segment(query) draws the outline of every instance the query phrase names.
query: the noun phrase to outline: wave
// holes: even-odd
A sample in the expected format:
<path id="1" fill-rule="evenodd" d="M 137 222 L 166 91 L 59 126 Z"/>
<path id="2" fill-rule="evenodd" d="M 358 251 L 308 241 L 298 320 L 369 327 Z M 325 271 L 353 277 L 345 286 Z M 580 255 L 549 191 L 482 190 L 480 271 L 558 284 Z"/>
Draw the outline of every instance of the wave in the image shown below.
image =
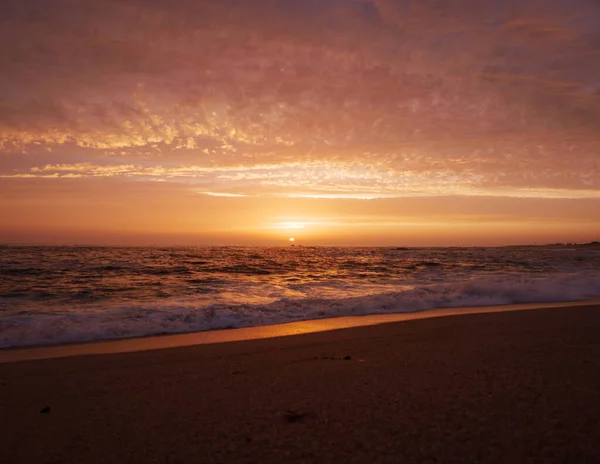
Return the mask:
<path id="1" fill-rule="evenodd" d="M 417 286 L 409 290 L 393 291 L 360 296 L 329 298 L 281 298 L 268 304 L 199 304 L 193 300 L 156 300 L 151 303 L 140 303 L 106 307 L 98 306 L 93 310 L 79 311 L 75 308 L 68 312 L 64 310 L 53 312 L 21 312 L 0 318 L 0 347 L 17 347 L 74 342 L 82 342 L 164 334 L 170 334 L 277 324 L 296 321 L 355 315 L 413 312 L 437 308 L 487 306 L 512 304 L 591 300 L 600 297 L 600 276 L 597 272 L 583 275 L 555 275 L 550 277 L 510 276 L 479 278 L 460 283 Z"/>

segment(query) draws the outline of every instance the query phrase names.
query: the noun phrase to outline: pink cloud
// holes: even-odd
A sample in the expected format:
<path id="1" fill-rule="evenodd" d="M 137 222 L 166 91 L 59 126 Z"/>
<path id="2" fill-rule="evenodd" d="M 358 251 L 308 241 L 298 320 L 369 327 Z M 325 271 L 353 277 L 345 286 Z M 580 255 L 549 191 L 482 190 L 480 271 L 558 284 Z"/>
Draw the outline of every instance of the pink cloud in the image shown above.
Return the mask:
<path id="1" fill-rule="evenodd" d="M 115 164 L 111 157 L 123 157 L 122 165 L 194 165 L 209 169 L 214 165 L 279 166 L 284 170 L 293 161 L 307 165 L 318 161 L 332 168 L 353 162 L 365 169 L 376 164 L 399 178 L 407 171 L 436 179 L 452 178 L 462 185 L 579 189 L 600 189 L 598 164 L 600 100 L 593 96 L 600 90 L 599 36 L 585 19 L 600 12 L 598 4 L 584 0 L 568 2 L 509 1 L 411 2 L 398 0 L 297 2 L 279 0 L 248 2 L 173 0 L 169 2 L 113 1 L 72 2 L 63 0 L 41 3 L 7 0 L 0 9 L 0 152 L 0 174 L 27 175 L 31 166 L 59 165 L 68 151 L 72 163 Z M 31 154 L 26 167 L 19 157 L 24 150 Z M 374 180 L 372 188 L 384 188 Z"/>

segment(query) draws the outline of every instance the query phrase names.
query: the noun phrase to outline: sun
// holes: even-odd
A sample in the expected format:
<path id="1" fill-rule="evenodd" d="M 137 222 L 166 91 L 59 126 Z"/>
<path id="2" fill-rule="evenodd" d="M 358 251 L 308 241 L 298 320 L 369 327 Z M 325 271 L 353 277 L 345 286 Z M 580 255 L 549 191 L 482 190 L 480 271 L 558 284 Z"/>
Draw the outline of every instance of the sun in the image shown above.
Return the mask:
<path id="1" fill-rule="evenodd" d="M 289 241 L 292 243 L 296 240 L 294 239 L 296 238 L 292 237 L 288 239 L 290 240 Z"/>

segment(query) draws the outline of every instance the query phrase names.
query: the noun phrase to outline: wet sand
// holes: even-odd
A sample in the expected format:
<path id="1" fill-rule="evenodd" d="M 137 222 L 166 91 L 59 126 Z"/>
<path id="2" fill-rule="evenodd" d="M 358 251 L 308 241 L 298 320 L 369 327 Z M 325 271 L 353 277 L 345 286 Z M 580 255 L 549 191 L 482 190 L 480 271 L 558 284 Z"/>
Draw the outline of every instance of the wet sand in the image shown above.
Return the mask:
<path id="1" fill-rule="evenodd" d="M 4 363 L 0 365 L 0 463 L 75 462 L 155 462 L 159 463 L 252 462 L 600 462 L 600 306 L 586 306 L 452 316 L 273 338 L 135 352 Z"/>

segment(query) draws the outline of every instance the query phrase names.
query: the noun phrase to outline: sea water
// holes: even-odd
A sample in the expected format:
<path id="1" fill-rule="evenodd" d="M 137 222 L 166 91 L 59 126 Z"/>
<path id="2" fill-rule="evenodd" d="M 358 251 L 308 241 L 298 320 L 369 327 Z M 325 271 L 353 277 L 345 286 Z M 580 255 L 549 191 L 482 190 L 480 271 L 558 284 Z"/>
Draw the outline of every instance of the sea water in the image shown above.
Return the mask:
<path id="1" fill-rule="evenodd" d="M 0 347 L 10 347 L 75 342 L 264 325 L 337 316 L 411 312 L 436 308 L 586 300 L 600 298 L 600 250 L 553 248 L 425 248 L 411 249 L 327 247 L 205 247 L 180 248 L 126 247 L 8 247 L 0 247 Z"/>

